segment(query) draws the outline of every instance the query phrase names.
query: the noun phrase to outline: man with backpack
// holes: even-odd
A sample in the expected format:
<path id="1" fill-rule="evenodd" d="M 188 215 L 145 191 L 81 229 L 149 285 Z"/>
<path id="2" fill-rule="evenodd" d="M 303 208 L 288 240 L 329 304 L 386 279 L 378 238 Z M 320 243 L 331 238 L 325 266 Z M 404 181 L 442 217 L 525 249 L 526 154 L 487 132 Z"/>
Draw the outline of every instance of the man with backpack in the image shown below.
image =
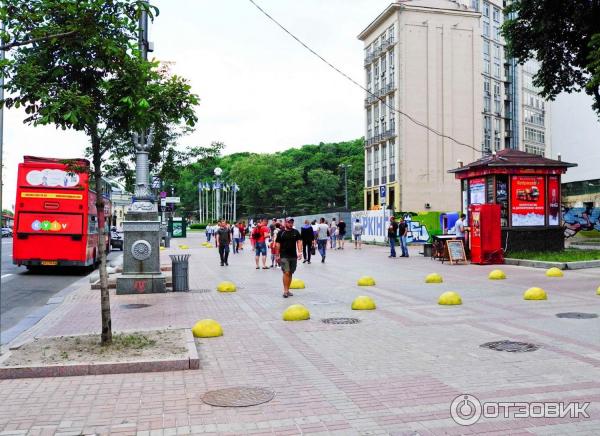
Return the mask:
<path id="1" fill-rule="evenodd" d="M 267 249 L 266 240 L 270 235 L 270 230 L 267 225 L 267 221 L 268 220 L 264 219 L 259 221 L 255 228 L 252 230 L 251 237 L 255 250 L 255 257 L 256 269 L 260 269 L 259 262 L 261 254 L 263 256 L 262 261 L 263 266 L 261 267 L 264 269 L 270 269 L 266 264 L 267 256 Z"/>

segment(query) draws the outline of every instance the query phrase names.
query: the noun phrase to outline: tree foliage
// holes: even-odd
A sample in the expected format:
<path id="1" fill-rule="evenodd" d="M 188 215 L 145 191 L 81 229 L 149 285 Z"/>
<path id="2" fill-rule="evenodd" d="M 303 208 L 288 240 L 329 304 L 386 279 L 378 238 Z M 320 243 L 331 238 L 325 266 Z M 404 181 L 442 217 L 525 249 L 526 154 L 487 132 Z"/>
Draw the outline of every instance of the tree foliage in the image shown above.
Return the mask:
<path id="1" fill-rule="evenodd" d="M 192 211 L 198 209 L 198 182 L 213 180 L 213 169 L 218 166 L 223 169 L 223 180 L 238 183 L 240 190 L 238 194 L 238 216 L 253 216 L 265 214 L 291 215 L 317 213 L 326 210 L 341 209 L 344 205 L 344 171 L 339 164 L 349 164 L 348 173 L 348 186 L 349 208 L 354 210 L 363 208 L 364 149 L 364 140 L 358 139 L 353 141 L 302 146 L 271 154 L 237 153 L 221 157 L 211 156 L 188 165 L 182 169 L 180 179 L 176 184 L 175 191 L 182 201 L 181 207 L 185 210 Z"/>
<path id="2" fill-rule="evenodd" d="M 138 19 L 142 10 L 146 10 L 151 18 L 159 11 L 142 1 L 108 0 L 4 0 L 0 6 L 0 19 L 6 24 L 6 30 L 0 37 L 5 44 L 11 41 L 34 41 L 26 45 L 18 45 L 10 52 L 11 56 L 0 65 L 0 72 L 6 79 L 5 87 L 8 97 L 0 103 L 8 108 L 24 108 L 26 114 L 25 123 L 36 125 L 53 124 L 63 129 L 71 129 L 84 132 L 89 138 L 96 192 L 101 192 L 102 165 L 107 153 L 119 153 L 117 146 L 131 140 L 131 132 L 144 130 L 156 125 L 165 127 L 182 124 L 193 126 L 196 120 L 194 110 L 198 102 L 197 96 L 191 93 L 189 84 L 180 77 L 161 74 L 156 63 L 141 59 L 137 47 Z M 108 343 L 111 338 L 110 311 L 104 242 L 104 228 L 100 224 L 98 251 L 100 259 L 100 273 L 102 316 L 102 343 Z M 103 210 L 103 198 L 98 194 L 96 208 Z"/>
<path id="3" fill-rule="evenodd" d="M 544 0 L 515 0 L 509 5 L 507 12 L 510 18 L 503 24 L 503 34 L 506 39 L 509 55 L 516 58 L 521 64 L 530 59 L 536 59 L 540 65 L 539 71 L 534 78 L 534 85 L 541 88 L 543 97 L 553 100 L 559 93 L 583 90 L 594 98 L 593 109 L 600 115 L 600 0 L 572 0 L 566 1 Z"/>

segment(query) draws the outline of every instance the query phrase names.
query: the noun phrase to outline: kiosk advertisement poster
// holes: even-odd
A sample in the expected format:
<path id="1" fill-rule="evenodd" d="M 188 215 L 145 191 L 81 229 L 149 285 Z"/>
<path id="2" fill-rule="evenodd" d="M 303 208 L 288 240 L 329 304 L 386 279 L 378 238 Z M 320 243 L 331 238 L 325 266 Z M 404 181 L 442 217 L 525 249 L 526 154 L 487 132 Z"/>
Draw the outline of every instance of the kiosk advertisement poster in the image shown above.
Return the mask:
<path id="1" fill-rule="evenodd" d="M 469 183 L 470 197 L 470 204 L 486 204 L 485 197 L 485 178 L 472 178 Z"/>
<path id="2" fill-rule="evenodd" d="M 549 211 L 549 226 L 556 226 L 560 224 L 560 198 L 558 177 L 552 176 L 548 178 Z"/>
<path id="3" fill-rule="evenodd" d="M 545 225 L 545 189 L 543 176 L 512 176 L 511 197 L 512 203 L 511 207 L 512 223 L 513 226 L 541 226 Z"/>

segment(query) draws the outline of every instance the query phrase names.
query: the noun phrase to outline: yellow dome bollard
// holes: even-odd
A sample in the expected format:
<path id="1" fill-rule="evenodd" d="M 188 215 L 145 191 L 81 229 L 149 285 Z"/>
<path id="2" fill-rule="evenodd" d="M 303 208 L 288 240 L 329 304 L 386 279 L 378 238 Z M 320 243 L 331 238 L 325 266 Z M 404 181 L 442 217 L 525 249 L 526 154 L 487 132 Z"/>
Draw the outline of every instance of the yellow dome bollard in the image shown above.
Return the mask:
<path id="1" fill-rule="evenodd" d="M 563 277 L 564 275 L 564 274 L 559 268 L 553 267 L 546 271 L 546 276 L 549 277 Z"/>
<path id="2" fill-rule="evenodd" d="M 357 284 L 360 286 L 375 286 L 375 281 L 373 277 L 369 276 L 363 276 L 358 279 Z"/>
<path id="3" fill-rule="evenodd" d="M 288 307 L 283 313 L 282 319 L 285 321 L 297 321 L 306 320 L 310 319 L 310 314 L 307 308 L 300 304 L 295 304 Z"/>
<path id="4" fill-rule="evenodd" d="M 600 286 L 599 286 L 596 291 L 596 294 L 599 295 L 600 295 Z"/>
<path id="5" fill-rule="evenodd" d="M 351 305 L 352 310 L 374 310 L 376 309 L 376 305 L 374 301 L 371 297 L 365 296 L 360 296 L 356 298 L 355 298 Z"/>
<path id="6" fill-rule="evenodd" d="M 425 279 L 425 283 L 442 283 L 443 281 L 443 279 L 441 275 L 437 273 L 432 273 L 428 275 L 427 275 Z"/>
<path id="7" fill-rule="evenodd" d="M 438 302 L 439 305 L 461 305 L 462 301 L 461 297 L 458 293 L 451 291 L 449 291 L 444 293 L 439 297 Z"/>
<path id="8" fill-rule="evenodd" d="M 210 319 L 204 319 L 199 321 L 193 326 L 192 331 L 194 337 L 201 338 L 206 338 L 222 336 L 223 332 L 222 328 L 220 324 L 214 320 Z"/>
<path id="9" fill-rule="evenodd" d="M 160 246 L 159 250 L 162 250 L 160 251 L 167 249 L 163 246 Z"/>
<path id="10" fill-rule="evenodd" d="M 295 278 L 293 278 L 290 284 L 290 289 L 303 289 L 305 288 L 305 284 L 303 280 Z"/>
<path id="11" fill-rule="evenodd" d="M 547 296 L 546 292 L 542 289 L 538 287 L 534 287 L 530 288 L 524 293 L 523 298 L 526 300 L 546 300 Z"/>
<path id="12" fill-rule="evenodd" d="M 184 244 L 178 246 L 180 247 L 178 248 L 183 249 L 189 249 L 189 246 Z"/>
<path id="13" fill-rule="evenodd" d="M 492 280 L 501 280 L 506 279 L 506 275 L 502 270 L 498 269 L 491 271 L 488 276 L 489 279 Z"/>
<path id="14" fill-rule="evenodd" d="M 232 282 L 228 281 L 224 281 L 220 283 L 219 283 L 217 287 L 217 291 L 222 292 L 236 292 L 237 289 L 235 284 Z"/>

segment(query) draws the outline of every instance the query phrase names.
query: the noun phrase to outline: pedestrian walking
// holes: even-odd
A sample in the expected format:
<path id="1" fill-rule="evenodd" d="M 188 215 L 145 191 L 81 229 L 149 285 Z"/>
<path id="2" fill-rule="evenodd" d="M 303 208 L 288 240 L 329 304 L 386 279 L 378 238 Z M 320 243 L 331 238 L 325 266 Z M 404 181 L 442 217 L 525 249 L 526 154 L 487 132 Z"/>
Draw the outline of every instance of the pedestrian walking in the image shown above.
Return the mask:
<path id="1" fill-rule="evenodd" d="M 255 250 L 255 257 L 256 269 L 260 269 L 259 262 L 261 255 L 262 257 L 262 269 L 270 269 L 266 264 L 267 256 L 267 250 L 266 241 L 270 234 L 266 218 L 258 222 L 256 226 L 252 231 L 251 236 Z"/>
<path id="2" fill-rule="evenodd" d="M 239 249 L 242 250 L 244 249 L 244 245 L 246 237 L 246 234 L 247 230 L 245 221 L 241 221 L 239 228 L 240 230 L 240 244 Z"/>
<path id="3" fill-rule="evenodd" d="M 233 245 L 233 250 L 234 254 L 239 252 L 239 247 L 241 239 L 241 234 L 239 226 L 239 223 L 237 223 L 232 227 Z"/>
<path id="4" fill-rule="evenodd" d="M 321 263 L 325 263 L 327 243 L 329 236 L 329 227 L 325 222 L 325 218 L 322 217 L 318 226 L 317 237 L 317 244 L 319 253 L 321 257 Z"/>
<path id="5" fill-rule="evenodd" d="M 354 223 L 352 231 L 354 239 L 354 248 L 357 249 L 362 249 L 362 236 L 364 232 L 363 226 L 359 219 L 357 218 Z"/>
<path id="6" fill-rule="evenodd" d="M 285 221 L 284 228 L 278 232 L 276 240 L 276 247 L 278 251 L 277 255 L 283 274 L 283 297 L 287 298 L 294 295 L 289 290 L 293 275 L 297 266 L 297 261 L 302 257 L 301 236 L 299 231 L 293 228 L 294 219 L 289 217 Z"/>
<path id="7" fill-rule="evenodd" d="M 407 223 L 405 221 L 402 215 L 398 224 L 398 230 L 399 238 L 402 254 L 400 257 L 409 257 L 407 245 L 407 241 L 408 229 Z"/>
<path id="8" fill-rule="evenodd" d="M 387 234 L 390 247 L 390 254 L 389 258 L 396 258 L 396 252 L 395 247 L 396 243 L 396 239 L 398 231 L 398 224 L 395 220 L 395 217 L 392 215 L 390 218 L 390 223 L 388 227 L 388 231 Z"/>
<path id="9" fill-rule="evenodd" d="M 337 226 L 338 249 L 344 249 L 344 240 L 346 233 L 346 224 L 343 219 L 341 217 Z"/>
<path id="10" fill-rule="evenodd" d="M 269 247 L 271 251 L 271 268 L 278 267 L 279 267 L 279 262 L 278 264 L 277 255 L 279 254 L 276 245 L 276 239 L 277 235 L 281 229 L 282 225 L 278 222 L 277 222 L 273 231 L 270 241 Z"/>
<path id="11" fill-rule="evenodd" d="M 336 247 L 337 225 L 336 220 L 337 219 L 333 218 L 332 219 L 329 229 L 330 247 L 331 249 L 335 249 Z"/>
<path id="12" fill-rule="evenodd" d="M 305 220 L 304 225 L 300 231 L 302 242 L 303 263 L 311 264 L 311 257 L 315 242 L 315 237 L 313 229 L 308 220 Z"/>
<path id="13" fill-rule="evenodd" d="M 231 242 L 231 234 L 224 219 L 219 222 L 219 227 L 216 233 L 215 239 L 217 244 L 221 263 L 221 266 L 228 265 L 229 246 Z"/>

